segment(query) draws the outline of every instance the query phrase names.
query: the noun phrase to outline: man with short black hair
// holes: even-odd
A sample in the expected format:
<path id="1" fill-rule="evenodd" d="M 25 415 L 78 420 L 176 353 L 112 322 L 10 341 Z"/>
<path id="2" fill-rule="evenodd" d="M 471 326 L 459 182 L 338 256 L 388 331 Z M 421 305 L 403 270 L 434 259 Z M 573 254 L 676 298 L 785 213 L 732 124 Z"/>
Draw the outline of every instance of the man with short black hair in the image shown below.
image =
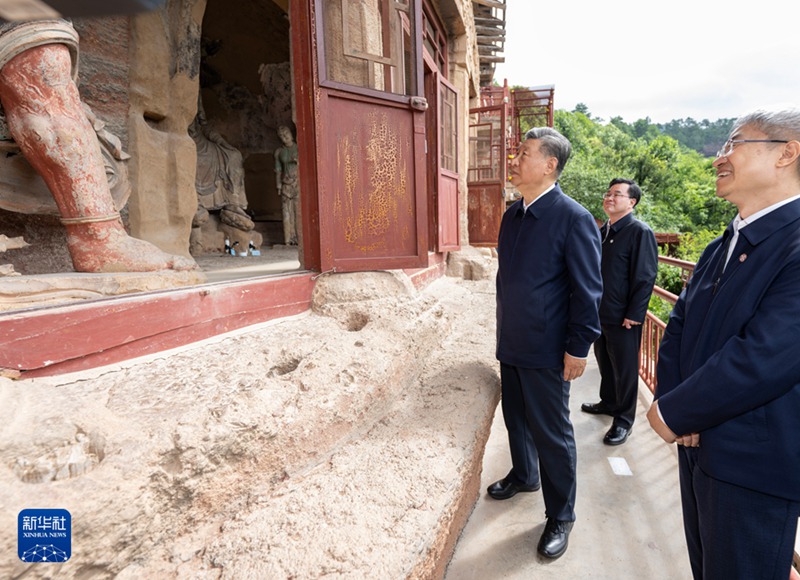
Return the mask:
<path id="1" fill-rule="evenodd" d="M 615 178 L 610 182 L 608 191 L 604 194 L 603 208 L 609 219 L 601 229 L 603 292 L 600 308 L 601 336 L 593 346 L 601 377 L 599 403 L 583 403 L 581 410 L 593 414 L 605 414 L 613 417 L 613 423 L 602 440 L 607 446 L 624 444 L 631 432 L 635 418 L 638 390 L 639 353 L 642 330 L 658 269 L 658 249 L 654 233 L 646 224 L 634 218 L 633 212 L 641 197 L 641 190 L 634 180 Z"/>

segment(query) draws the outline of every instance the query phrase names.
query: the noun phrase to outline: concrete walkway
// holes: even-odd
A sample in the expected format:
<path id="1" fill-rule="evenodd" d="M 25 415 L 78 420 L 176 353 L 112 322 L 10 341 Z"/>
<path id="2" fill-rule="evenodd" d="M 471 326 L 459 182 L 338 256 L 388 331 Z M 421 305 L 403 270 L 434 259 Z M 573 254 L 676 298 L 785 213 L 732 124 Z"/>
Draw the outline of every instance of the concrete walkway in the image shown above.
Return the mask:
<path id="1" fill-rule="evenodd" d="M 650 428 L 644 415 L 652 398 L 646 387 L 641 383 L 637 421 L 632 434 L 624 445 L 612 448 L 603 444 L 601 439 L 611 423 L 610 417 L 589 415 L 580 411 L 581 403 L 598 401 L 599 372 L 591 353 L 586 374 L 571 385 L 571 418 L 575 427 L 578 456 L 577 520 L 571 536 L 569 550 L 559 559 L 550 561 L 537 556 L 536 546 L 544 527 L 544 505 L 541 492 L 519 494 L 510 500 L 496 501 L 486 496 L 485 487 L 506 474 L 510 467 L 507 438 L 501 410 L 498 406 L 484 458 L 481 495 L 460 538 L 446 574 L 446 580 L 521 580 L 553 578 L 632 579 L 680 580 L 691 578 L 682 525 L 678 484 L 676 448 L 663 443 Z M 630 475 L 617 474 L 628 466 Z"/>

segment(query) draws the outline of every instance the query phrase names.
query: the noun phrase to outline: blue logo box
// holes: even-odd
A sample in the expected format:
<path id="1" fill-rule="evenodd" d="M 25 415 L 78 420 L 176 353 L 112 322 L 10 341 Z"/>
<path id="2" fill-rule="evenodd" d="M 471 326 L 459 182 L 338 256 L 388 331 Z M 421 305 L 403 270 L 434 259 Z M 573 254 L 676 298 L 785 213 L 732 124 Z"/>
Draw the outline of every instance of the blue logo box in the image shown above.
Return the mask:
<path id="1" fill-rule="evenodd" d="M 18 556 L 21 561 L 29 563 L 52 562 L 58 563 L 67 561 L 71 556 L 71 513 L 64 509 L 25 509 L 18 514 Z"/>

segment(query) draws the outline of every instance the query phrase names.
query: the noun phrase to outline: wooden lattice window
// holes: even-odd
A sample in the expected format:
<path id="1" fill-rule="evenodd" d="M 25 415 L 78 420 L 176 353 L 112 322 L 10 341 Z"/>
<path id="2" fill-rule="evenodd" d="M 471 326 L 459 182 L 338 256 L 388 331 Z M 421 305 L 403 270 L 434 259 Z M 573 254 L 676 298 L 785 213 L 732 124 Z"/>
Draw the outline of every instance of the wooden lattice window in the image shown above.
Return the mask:
<path id="1" fill-rule="evenodd" d="M 411 38 L 412 6 L 410 0 L 325 0 L 324 5 L 325 51 L 326 72 L 329 80 L 400 95 L 413 95 L 413 44 Z"/>
<path id="2" fill-rule="evenodd" d="M 470 145 L 468 182 L 483 182 L 501 179 L 502 158 L 501 160 L 503 132 L 501 128 L 499 110 L 471 114 L 470 135 Z"/>
<path id="3" fill-rule="evenodd" d="M 443 83 L 440 86 L 440 99 L 441 105 L 440 112 L 441 120 L 440 118 L 441 141 L 440 145 L 441 155 L 440 164 L 441 168 L 456 173 L 458 172 L 457 159 L 457 139 L 458 135 L 457 122 L 457 92 Z"/>
<path id="4" fill-rule="evenodd" d="M 448 78 L 447 51 L 447 38 L 442 25 L 434 10 L 430 5 L 430 2 L 426 0 L 423 11 L 423 45 L 425 49 L 435 62 L 440 73 L 444 78 Z"/>

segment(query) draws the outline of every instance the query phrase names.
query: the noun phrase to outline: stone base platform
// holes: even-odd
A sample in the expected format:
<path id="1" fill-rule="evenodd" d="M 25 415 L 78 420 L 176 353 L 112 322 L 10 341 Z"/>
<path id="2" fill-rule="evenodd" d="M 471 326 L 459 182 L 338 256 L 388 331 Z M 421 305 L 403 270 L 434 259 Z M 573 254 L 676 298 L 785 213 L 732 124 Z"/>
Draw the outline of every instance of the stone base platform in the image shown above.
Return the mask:
<path id="1" fill-rule="evenodd" d="M 14 276 L 0 277 L 0 311 L 16 310 L 25 308 L 58 305 L 102 298 L 196 285 L 206 281 L 206 275 L 200 270 L 179 272 L 167 270 L 158 272 L 94 274 L 80 273 L 62 273 L 31 276 Z"/>

